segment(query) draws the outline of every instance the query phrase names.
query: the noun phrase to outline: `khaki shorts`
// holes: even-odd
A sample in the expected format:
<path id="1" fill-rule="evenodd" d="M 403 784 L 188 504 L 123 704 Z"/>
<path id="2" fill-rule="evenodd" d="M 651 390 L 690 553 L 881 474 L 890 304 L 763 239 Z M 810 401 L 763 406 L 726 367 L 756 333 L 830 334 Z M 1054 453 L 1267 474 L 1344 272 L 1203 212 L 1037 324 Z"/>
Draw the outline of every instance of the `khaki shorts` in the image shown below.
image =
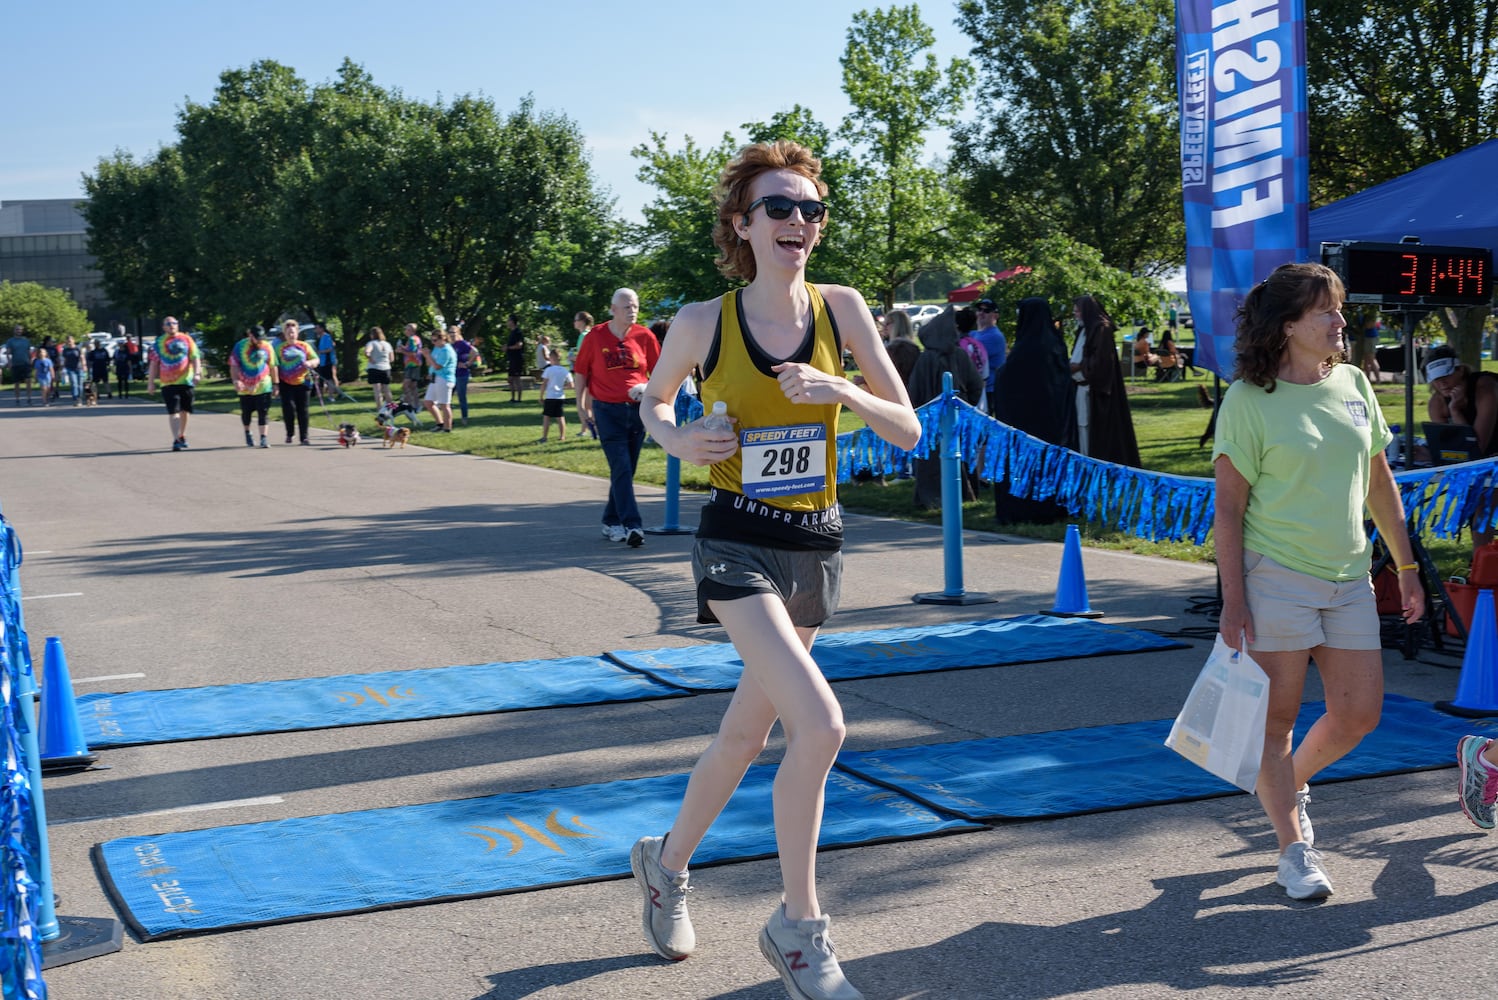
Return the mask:
<path id="1" fill-rule="evenodd" d="M 1257 637 L 1249 649 L 1268 652 L 1309 650 L 1320 646 L 1350 650 L 1377 650 L 1381 648 L 1380 627 L 1371 581 L 1367 577 L 1343 582 L 1326 581 L 1288 568 L 1260 553 L 1244 550 L 1246 600 Z"/>
<path id="2" fill-rule="evenodd" d="M 760 593 L 774 594 L 782 600 L 794 625 L 805 628 L 821 626 L 833 613 L 839 601 L 843 554 L 839 551 L 780 549 L 714 538 L 699 538 L 694 545 L 692 564 L 697 586 L 698 622 L 706 624 L 719 622 L 709 607 L 708 601 L 728 601 Z"/>

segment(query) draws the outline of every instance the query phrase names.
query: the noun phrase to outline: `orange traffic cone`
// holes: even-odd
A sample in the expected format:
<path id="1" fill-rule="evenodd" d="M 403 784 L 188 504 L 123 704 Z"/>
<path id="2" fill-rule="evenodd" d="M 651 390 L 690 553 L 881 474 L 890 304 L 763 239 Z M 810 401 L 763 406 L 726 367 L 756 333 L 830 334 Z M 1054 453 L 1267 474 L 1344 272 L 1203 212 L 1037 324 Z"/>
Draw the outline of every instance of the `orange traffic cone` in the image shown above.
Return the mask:
<path id="1" fill-rule="evenodd" d="M 1076 525 L 1068 525 L 1065 541 L 1055 604 L 1047 614 L 1060 617 L 1100 618 L 1104 612 L 1092 610 L 1089 606 L 1086 583 L 1083 571 L 1079 530 Z"/>
<path id="2" fill-rule="evenodd" d="M 1498 716 L 1498 633 L 1498 627 L 1495 623 L 1494 598 L 1492 589 L 1481 589 L 1476 599 L 1456 695 L 1453 700 L 1434 703 L 1437 709 L 1456 715 L 1472 718 Z"/>
<path id="3" fill-rule="evenodd" d="M 98 758 L 91 753 L 82 734 L 66 659 L 59 637 L 47 637 L 45 647 L 39 748 L 42 771 L 88 766 Z"/>

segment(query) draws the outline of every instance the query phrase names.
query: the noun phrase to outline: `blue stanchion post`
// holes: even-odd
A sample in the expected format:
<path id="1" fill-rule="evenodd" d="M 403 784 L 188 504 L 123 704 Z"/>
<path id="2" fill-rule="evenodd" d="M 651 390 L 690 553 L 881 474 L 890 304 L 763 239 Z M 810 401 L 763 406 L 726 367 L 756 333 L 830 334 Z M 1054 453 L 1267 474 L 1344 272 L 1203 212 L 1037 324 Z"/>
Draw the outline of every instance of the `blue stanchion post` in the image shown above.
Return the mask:
<path id="1" fill-rule="evenodd" d="M 962 458 L 960 438 L 956 431 L 956 408 L 953 404 L 955 397 L 951 372 L 943 373 L 943 410 L 941 414 L 938 447 L 940 453 L 943 539 L 944 591 L 915 594 L 913 600 L 917 603 L 963 606 L 996 601 L 987 593 L 965 591 L 963 582 L 962 513 Z"/>
<path id="2" fill-rule="evenodd" d="M 668 454 L 666 458 L 665 522 L 662 526 L 645 529 L 647 534 L 660 535 L 692 534 L 696 529 L 679 524 L 680 469 L 681 463 L 677 457 Z M 701 403 L 680 389 L 675 405 L 677 425 L 696 419 L 702 412 Z"/>
<path id="3" fill-rule="evenodd" d="M 679 522 L 680 461 L 677 457 L 668 455 L 666 459 L 665 512 L 664 525 L 645 529 L 648 534 L 659 535 L 691 534 L 695 528 L 681 526 Z"/>

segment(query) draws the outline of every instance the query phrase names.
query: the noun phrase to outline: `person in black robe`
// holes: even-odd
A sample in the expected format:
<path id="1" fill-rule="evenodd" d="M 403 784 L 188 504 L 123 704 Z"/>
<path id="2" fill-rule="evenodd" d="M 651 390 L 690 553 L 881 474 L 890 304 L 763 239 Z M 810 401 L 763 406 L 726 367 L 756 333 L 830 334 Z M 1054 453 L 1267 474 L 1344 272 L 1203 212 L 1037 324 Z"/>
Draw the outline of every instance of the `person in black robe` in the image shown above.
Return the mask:
<path id="1" fill-rule="evenodd" d="M 1054 322 L 1048 302 L 1042 297 L 1030 297 L 1019 302 L 1014 343 L 1004 364 L 997 373 L 989 410 L 997 420 L 1051 444 L 1072 448 L 1075 437 L 1073 393 L 1075 385 L 1070 376 L 1067 350 Z M 1011 494 L 1007 480 L 994 483 L 996 519 L 999 523 L 1053 523 L 1068 518 L 1067 510 L 1051 501 L 1037 501 Z"/>
<path id="2" fill-rule="evenodd" d="M 983 398 L 984 382 L 970 356 L 958 344 L 959 337 L 953 309 L 949 306 L 939 315 L 922 326 L 918 335 L 924 349 L 917 359 L 908 386 L 912 406 L 920 406 L 940 396 L 943 390 L 943 373 L 952 372 L 954 390 L 961 399 L 975 406 Z M 933 509 L 941 507 L 941 486 L 940 457 L 934 446 L 929 459 L 914 459 L 915 501 L 918 507 Z M 964 476 L 964 500 L 975 499 L 969 480 Z"/>
<path id="3" fill-rule="evenodd" d="M 1119 358 L 1115 323 L 1093 296 L 1081 296 L 1074 300 L 1074 314 L 1080 324 L 1079 337 L 1085 337 L 1080 364 L 1081 383 L 1089 388 L 1090 406 L 1089 434 L 1085 454 L 1095 459 L 1138 468 L 1141 462 Z"/>

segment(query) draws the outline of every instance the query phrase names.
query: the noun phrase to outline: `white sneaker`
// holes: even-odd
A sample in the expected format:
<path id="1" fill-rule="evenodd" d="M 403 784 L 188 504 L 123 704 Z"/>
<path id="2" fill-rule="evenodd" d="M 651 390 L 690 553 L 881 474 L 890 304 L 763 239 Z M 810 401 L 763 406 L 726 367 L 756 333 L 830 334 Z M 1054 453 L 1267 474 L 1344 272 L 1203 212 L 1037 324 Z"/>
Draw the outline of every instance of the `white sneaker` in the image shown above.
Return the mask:
<path id="1" fill-rule="evenodd" d="M 631 528 L 627 530 L 625 540 L 629 546 L 638 548 L 644 544 L 645 538 L 644 531 L 640 528 Z"/>
<path id="2" fill-rule="evenodd" d="M 668 876 L 659 862 L 665 837 L 643 837 L 635 844 L 631 852 L 631 869 L 643 898 L 642 924 L 646 940 L 657 954 L 672 961 L 680 961 L 689 956 L 695 947 L 695 935 L 687 912 L 686 897 L 690 890 L 688 873 L 684 871 L 673 878 Z"/>
<path id="3" fill-rule="evenodd" d="M 1291 898 L 1299 900 L 1320 899 L 1331 895 L 1333 890 L 1330 882 L 1320 865 L 1320 854 L 1303 842 L 1295 842 L 1288 846 L 1279 858 L 1276 882 L 1283 887 Z"/>
<path id="4" fill-rule="evenodd" d="M 829 918 L 825 915 L 813 920 L 801 920 L 786 926 L 783 903 L 760 931 L 760 948 L 762 953 L 779 974 L 790 996 L 795 1000 L 864 1000 L 863 994 L 851 985 L 845 977 L 835 956 L 835 950 L 829 934 Z"/>
<path id="5" fill-rule="evenodd" d="M 613 542 L 621 542 L 625 540 L 627 536 L 626 530 L 620 525 L 602 525 L 602 537 L 608 541 Z"/>

